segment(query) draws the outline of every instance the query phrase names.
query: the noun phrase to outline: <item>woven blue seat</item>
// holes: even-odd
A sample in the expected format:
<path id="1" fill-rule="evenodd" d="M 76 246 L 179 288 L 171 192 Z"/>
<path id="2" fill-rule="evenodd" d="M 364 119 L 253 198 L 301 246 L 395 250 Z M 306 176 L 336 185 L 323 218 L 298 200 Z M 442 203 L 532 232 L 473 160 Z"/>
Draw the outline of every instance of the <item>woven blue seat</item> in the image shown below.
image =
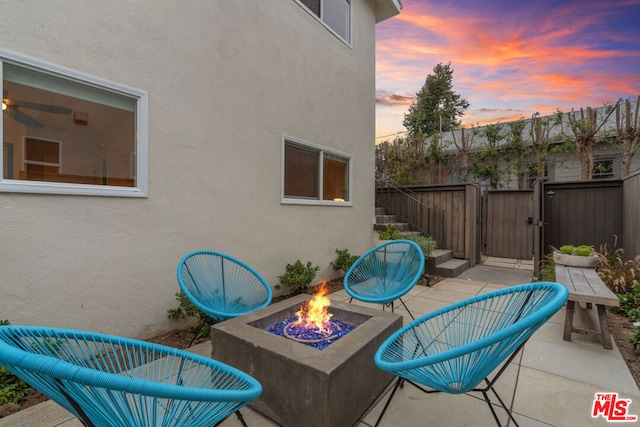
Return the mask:
<path id="1" fill-rule="evenodd" d="M 272 299 L 272 290 L 266 281 L 252 268 L 243 262 L 223 253 L 205 250 L 190 253 L 183 257 L 179 263 L 177 271 L 177 278 L 182 291 L 196 307 L 217 321 L 222 321 L 249 313 L 269 305 Z"/>
<path id="2" fill-rule="evenodd" d="M 375 355 L 375 363 L 380 369 L 398 376 L 396 384 L 378 420 L 379 423 L 397 389 L 405 381 L 428 393 L 441 392 L 456 394 L 475 391 L 481 392 L 498 424 L 499 420 L 488 395 L 489 389 L 495 395 L 513 422 L 518 425 L 501 398 L 495 391 L 493 385 L 531 335 L 565 304 L 568 296 L 567 288 L 554 282 L 540 282 L 509 287 L 477 296 L 443 308 L 421 317 L 406 325 L 391 336 L 380 346 Z M 492 378 L 487 378 L 502 364 L 502 366 Z"/>
<path id="3" fill-rule="evenodd" d="M 351 297 L 361 301 L 389 306 L 394 309 L 393 302 L 398 298 L 413 318 L 401 297 L 410 291 L 421 277 L 424 270 L 424 255 L 421 249 L 416 243 L 406 240 L 392 240 L 381 244 L 371 249 L 358 258 L 344 276 L 344 289 Z"/>
<path id="4" fill-rule="evenodd" d="M 109 427 L 120 426 L 198 426 L 209 427 L 223 420 L 259 396 L 262 390 L 260 383 L 245 373 L 217 361 L 181 350 L 152 343 L 90 332 L 53 328 L 18 326 L 0 326 L 0 364 L 75 415 L 84 425 Z"/>

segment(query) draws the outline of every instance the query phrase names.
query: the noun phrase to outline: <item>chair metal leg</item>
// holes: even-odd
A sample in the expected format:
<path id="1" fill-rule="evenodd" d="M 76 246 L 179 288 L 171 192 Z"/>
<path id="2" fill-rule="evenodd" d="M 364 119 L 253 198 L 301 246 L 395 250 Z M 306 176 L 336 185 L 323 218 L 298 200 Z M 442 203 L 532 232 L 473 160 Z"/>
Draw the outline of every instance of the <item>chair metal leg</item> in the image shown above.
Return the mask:
<path id="1" fill-rule="evenodd" d="M 403 305 L 413 320 L 415 320 L 415 318 L 409 310 L 408 308 L 402 299 L 403 298 L 399 298 L 400 301 Z"/>
<path id="2" fill-rule="evenodd" d="M 474 391 L 478 391 L 482 393 L 485 401 L 488 405 L 498 425 L 498 426 L 502 426 L 487 393 L 490 389 L 498 400 L 500 404 L 516 427 L 520 427 L 513 416 L 511 410 L 509 409 L 493 387 L 496 382 L 501 376 L 514 359 L 520 352 L 524 346 L 525 343 L 521 344 L 505 362 L 495 376 L 490 381 L 487 377 L 485 380 L 487 387 L 480 389 L 474 389 Z"/>
<path id="3" fill-rule="evenodd" d="M 243 427 L 248 427 L 239 409 L 235 413 L 236 416 L 241 423 Z M 214 425 L 213 427 L 217 427 L 223 423 L 228 417 L 225 418 Z"/>
<path id="4" fill-rule="evenodd" d="M 502 427 L 500 421 L 488 395 L 488 391 L 491 390 L 510 419 L 516 427 L 520 427 L 515 419 L 510 409 L 508 409 L 502 398 L 497 393 L 493 386 L 513 360 L 520 352 L 526 342 L 521 344 L 505 362 L 503 365 L 492 379 L 485 378 L 486 387 L 473 389 L 473 392 L 480 392 L 488 406 L 498 426 Z M 407 382 L 425 393 L 439 393 L 439 390 L 428 390 L 409 380 L 398 377 L 398 380 L 379 417 L 375 425 L 377 427 L 379 424 L 398 388 L 403 386 L 404 382 Z M 414 351 L 414 356 L 418 349 L 418 346 Z"/>
<path id="5" fill-rule="evenodd" d="M 401 387 L 403 382 L 404 382 L 403 378 L 398 377 L 395 385 L 379 417 L 376 422 L 375 427 L 378 427 L 380 422 L 388 407 L 398 388 L 399 387 Z"/>
<path id="6" fill-rule="evenodd" d="M 66 398 L 69 403 L 74 409 L 76 411 L 78 420 L 86 427 L 94 427 L 94 425 L 91 421 L 86 414 L 74 399 L 65 391 L 63 386 L 61 380 L 55 378 L 54 381 L 58 386 L 58 391 Z"/>

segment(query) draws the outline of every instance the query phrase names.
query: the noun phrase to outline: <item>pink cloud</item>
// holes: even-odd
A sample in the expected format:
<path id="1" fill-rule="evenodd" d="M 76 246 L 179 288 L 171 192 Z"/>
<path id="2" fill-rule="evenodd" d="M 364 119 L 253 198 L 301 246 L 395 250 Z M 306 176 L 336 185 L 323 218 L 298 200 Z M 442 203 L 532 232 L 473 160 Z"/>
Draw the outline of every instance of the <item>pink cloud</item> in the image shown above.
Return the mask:
<path id="1" fill-rule="evenodd" d="M 640 6 L 640 0 L 601 2 L 553 2 L 533 4 L 504 2 L 498 10 L 489 4 L 470 1 L 439 2 L 415 0 L 406 2 L 404 11 L 396 18 L 378 25 L 377 60 L 377 89 L 397 94 L 417 93 L 437 62 L 451 63 L 454 70 L 454 89 L 473 104 L 466 116 L 478 115 L 481 109 L 500 103 L 507 112 L 510 108 L 524 112 L 526 117 L 535 112 L 536 105 L 555 105 L 559 108 L 578 105 L 601 105 L 623 96 L 632 96 L 640 91 L 640 42 L 633 32 L 621 33 L 616 25 L 606 24 L 612 19 L 623 19 L 626 8 Z M 495 111 L 495 117 L 502 119 L 513 116 Z"/>

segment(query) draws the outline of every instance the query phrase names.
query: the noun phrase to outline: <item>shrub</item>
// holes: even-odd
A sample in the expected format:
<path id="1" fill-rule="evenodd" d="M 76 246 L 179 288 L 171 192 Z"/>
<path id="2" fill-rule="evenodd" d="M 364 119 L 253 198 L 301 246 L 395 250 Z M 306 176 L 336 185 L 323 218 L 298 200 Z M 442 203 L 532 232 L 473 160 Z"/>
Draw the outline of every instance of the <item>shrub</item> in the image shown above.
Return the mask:
<path id="1" fill-rule="evenodd" d="M 206 338 L 210 336 L 211 329 L 211 325 L 217 323 L 217 321 L 196 307 L 181 290 L 175 293 L 176 299 L 180 305 L 176 308 L 167 310 L 167 318 L 176 320 L 192 316 L 198 317 L 198 323 L 196 327 L 196 336 L 193 338 Z"/>
<path id="2" fill-rule="evenodd" d="M 598 263 L 598 274 L 608 287 L 614 292 L 618 294 L 633 292 L 635 281 L 640 281 L 640 255 L 632 260 L 627 260 L 624 256 L 624 248 L 615 248 L 617 241 L 617 236 L 614 241 L 614 249 L 609 249 L 606 244 L 600 247 Z"/>
<path id="3" fill-rule="evenodd" d="M 28 394 L 31 389 L 31 387 L 26 383 L 6 369 L 0 366 L 0 406 L 8 403 L 12 403 L 16 404 Z M 5 326 L 10 324 L 8 320 L 0 320 L 0 326 Z"/>
<path id="4" fill-rule="evenodd" d="M 556 281 L 555 274 L 555 264 L 552 252 L 546 256 L 540 263 L 539 275 L 538 280 L 543 281 L 547 281 L 554 282 Z"/>
<path id="5" fill-rule="evenodd" d="M 419 234 L 400 233 L 400 238 L 403 239 L 412 241 L 416 243 L 422 250 L 425 258 L 428 258 L 435 249 L 437 249 L 437 243 L 432 237 Z"/>
<path id="6" fill-rule="evenodd" d="M 334 271 L 339 271 L 341 270 L 346 273 L 348 270 L 359 257 L 358 255 L 351 255 L 347 249 L 343 249 L 341 250 L 336 248 L 335 251 L 337 255 L 336 259 L 330 263 L 330 264 Z"/>
<path id="7" fill-rule="evenodd" d="M 382 230 L 378 232 L 379 239 L 384 240 L 396 240 L 400 239 L 400 233 L 396 226 L 392 224 L 387 224 L 386 226 L 386 230 Z"/>
<path id="8" fill-rule="evenodd" d="M 291 296 L 307 293 L 309 290 L 309 286 L 319 270 L 319 266 L 312 266 L 311 261 L 304 264 L 298 259 L 294 264 L 287 264 L 284 275 L 278 276 L 280 283 L 274 287 L 279 290 L 280 285 L 285 285 L 289 288 Z"/>

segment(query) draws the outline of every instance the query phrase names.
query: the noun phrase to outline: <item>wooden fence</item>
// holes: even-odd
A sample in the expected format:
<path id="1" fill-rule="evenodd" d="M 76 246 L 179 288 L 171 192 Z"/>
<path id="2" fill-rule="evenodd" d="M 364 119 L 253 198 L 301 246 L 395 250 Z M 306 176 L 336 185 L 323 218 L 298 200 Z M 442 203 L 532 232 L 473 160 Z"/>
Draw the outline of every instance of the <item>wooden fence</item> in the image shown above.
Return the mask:
<path id="1" fill-rule="evenodd" d="M 376 189 L 376 205 L 384 207 L 391 213 L 396 214 L 436 240 L 440 248 L 452 250 L 455 258 L 469 259 L 471 267 L 480 261 L 479 187 L 469 184 L 455 184 L 453 185 L 419 186 L 411 186 L 402 188 L 380 187 Z"/>
<path id="2" fill-rule="evenodd" d="M 551 252 L 551 246 L 558 247 L 564 244 L 583 244 L 592 245 L 598 250 L 604 243 L 610 248 L 624 248 L 626 259 L 640 255 L 640 171 L 623 180 L 616 179 L 573 182 L 543 183 L 538 191 L 495 190 L 486 192 L 481 200 L 478 186 L 467 184 L 406 187 L 411 196 L 390 188 L 377 188 L 376 201 L 379 206 L 385 204 L 393 206 L 391 213 L 400 212 L 416 224 L 429 224 L 430 229 L 425 231 L 437 239 L 441 248 L 453 250 L 454 257 L 468 259 L 473 266 L 480 261 L 480 254 L 503 257 L 524 259 L 539 258 Z M 416 209 L 416 199 L 424 207 Z"/>
<path id="3" fill-rule="evenodd" d="M 622 244 L 627 258 L 632 258 L 636 256 L 640 256 L 640 170 L 623 180 L 622 201 L 622 233 L 623 237 Z"/>

